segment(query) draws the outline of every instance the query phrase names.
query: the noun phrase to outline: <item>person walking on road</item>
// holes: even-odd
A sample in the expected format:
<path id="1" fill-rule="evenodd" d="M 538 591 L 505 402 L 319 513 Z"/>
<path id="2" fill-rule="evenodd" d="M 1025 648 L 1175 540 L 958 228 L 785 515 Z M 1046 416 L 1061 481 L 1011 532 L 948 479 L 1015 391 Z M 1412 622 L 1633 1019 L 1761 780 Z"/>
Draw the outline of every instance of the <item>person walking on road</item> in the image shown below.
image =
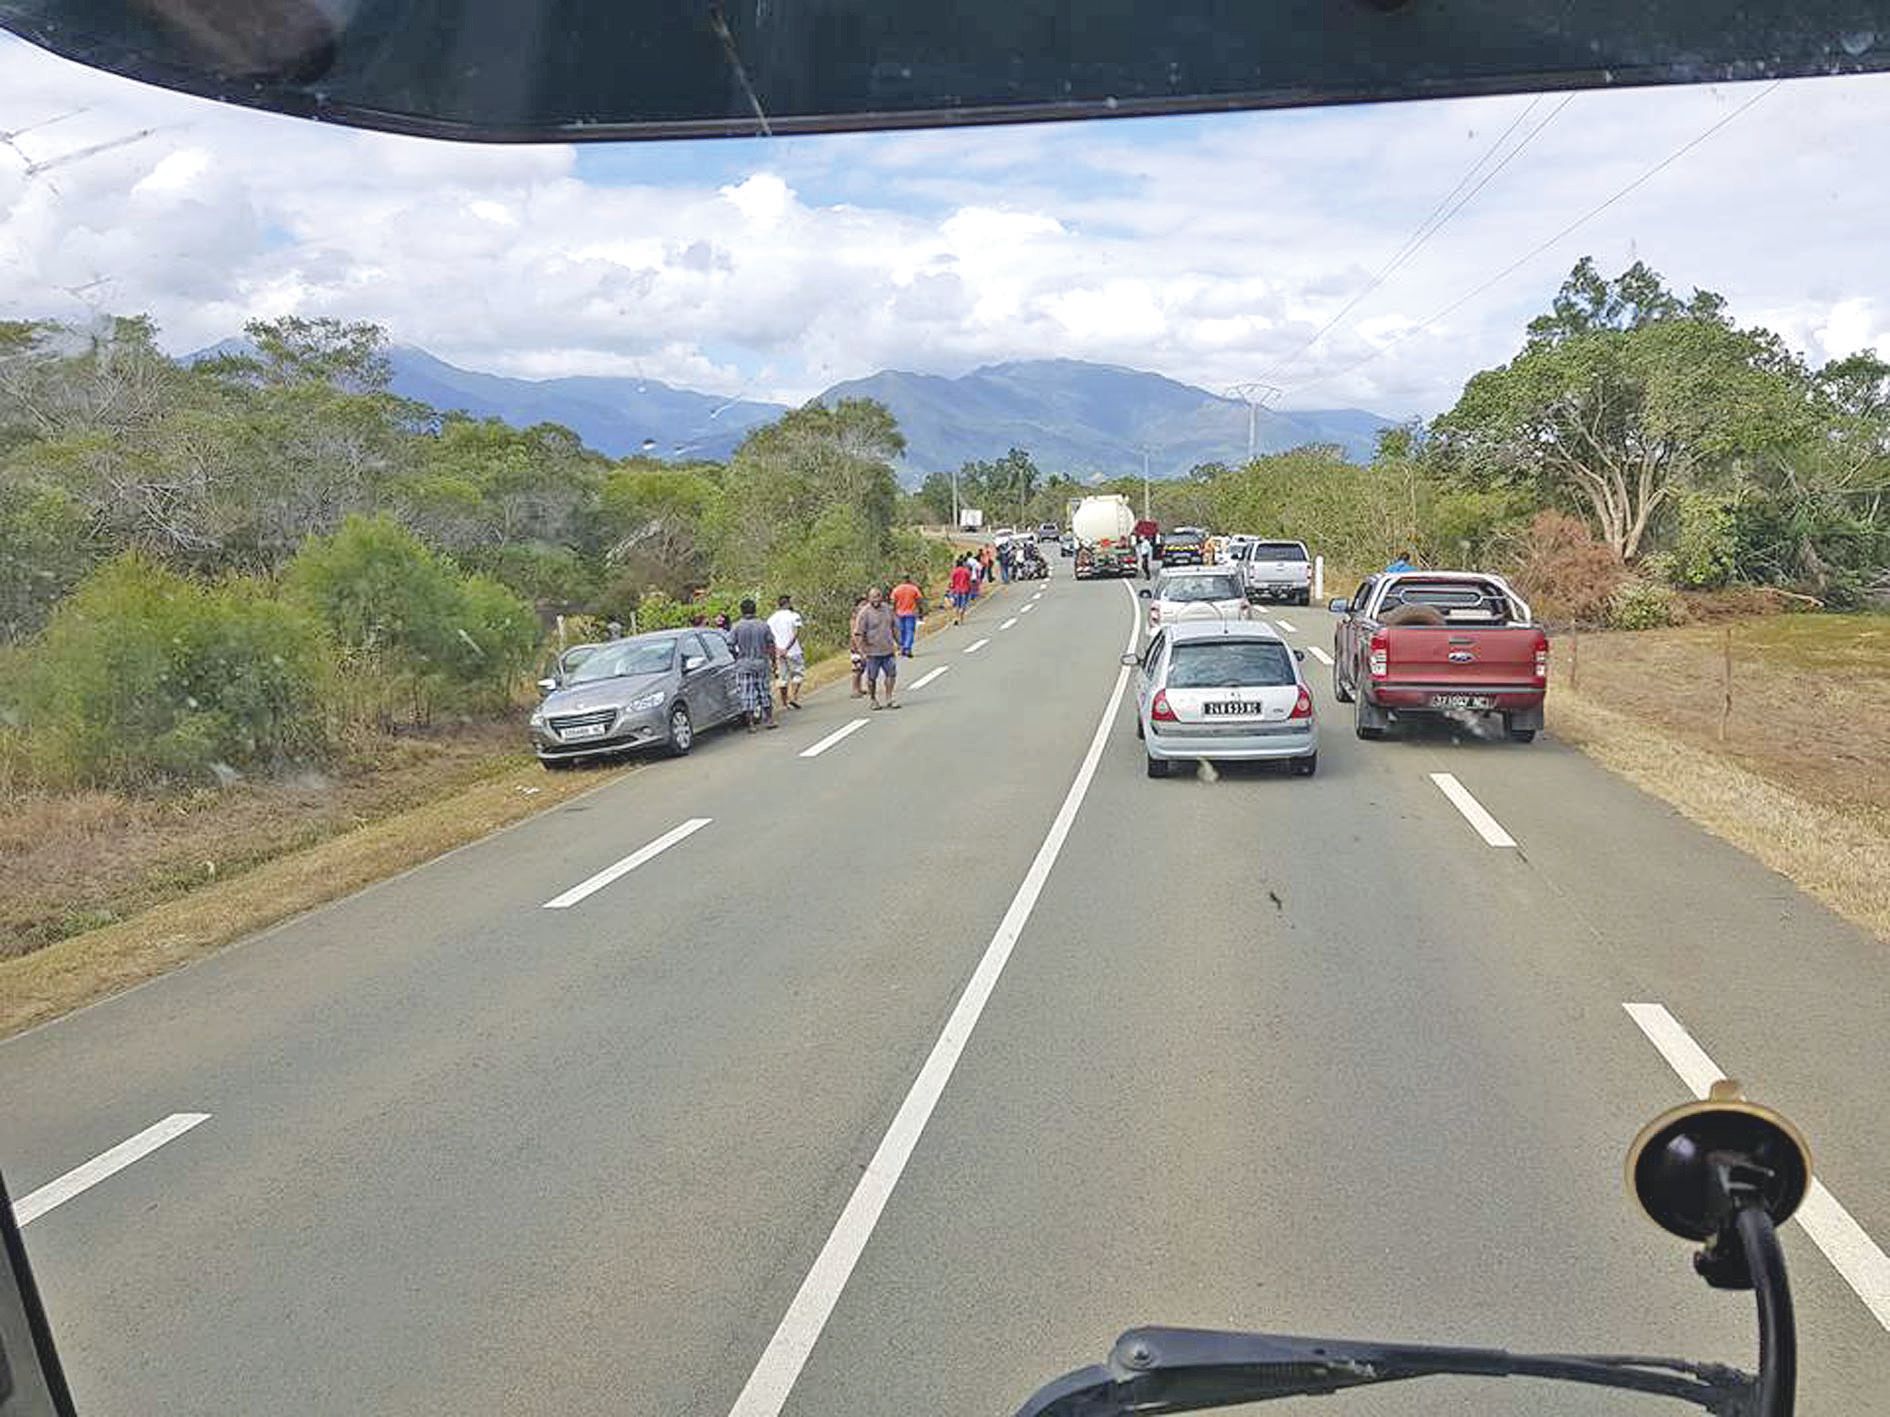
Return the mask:
<path id="1" fill-rule="evenodd" d="M 953 566 L 948 584 L 948 592 L 953 611 L 955 625 L 962 625 L 966 607 L 971 599 L 972 575 L 967 559 L 961 557 Z"/>
<path id="2" fill-rule="evenodd" d="M 868 696 L 874 709 L 899 707 L 894 698 L 897 670 L 898 642 L 896 616 L 881 587 L 875 586 L 869 592 L 867 604 L 858 611 L 854 620 L 853 635 L 855 646 L 864 659 L 864 680 Z M 885 688 L 884 702 L 879 698 L 879 682 L 883 677 Z"/>
<path id="3" fill-rule="evenodd" d="M 891 592 L 890 599 L 896 619 L 897 627 L 898 653 L 903 657 L 912 658 L 919 618 L 923 611 L 923 593 L 908 570 Z"/>
<path id="4" fill-rule="evenodd" d="M 753 733 L 762 724 L 771 729 L 778 727 L 774 713 L 772 687 L 773 669 L 776 652 L 772 634 L 767 623 L 757 618 L 756 602 L 751 598 L 741 601 L 741 617 L 732 628 L 730 635 L 736 655 L 736 680 L 741 707 L 746 715 L 748 730 Z"/>
<path id="5" fill-rule="evenodd" d="M 800 697 L 806 670 L 805 652 L 799 638 L 804 622 L 803 617 L 793 609 L 790 594 L 781 594 L 778 599 L 778 609 L 769 616 L 767 622 L 776 652 L 775 662 L 781 707 L 801 709 Z"/>

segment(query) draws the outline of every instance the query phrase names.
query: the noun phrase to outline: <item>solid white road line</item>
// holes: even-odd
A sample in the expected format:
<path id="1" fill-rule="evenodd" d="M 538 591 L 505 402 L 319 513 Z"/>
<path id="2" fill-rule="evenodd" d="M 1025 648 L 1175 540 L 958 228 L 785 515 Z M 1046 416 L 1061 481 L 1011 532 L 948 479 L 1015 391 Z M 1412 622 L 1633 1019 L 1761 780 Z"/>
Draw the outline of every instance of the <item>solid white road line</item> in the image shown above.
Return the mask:
<path id="1" fill-rule="evenodd" d="M 1818 1179 L 1814 1178 L 1794 1218 L 1885 1329 L 1890 1331 L 1890 1259 Z M 1623 1003 L 1624 1009 L 1696 1097 L 1705 1099 L 1712 1084 L 1725 1075 L 1666 1007 L 1656 1003 Z"/>
<path id="2" fill-rule="evenodd" d="M 565 909 L 576 904 L 710 824 L 713 819 L 697 818 L 688 820 L 615 863 L 581 882 L 544 904 L 544 909 Z"/>
<path id="3" fill-rule="evenodd" d="M 1307 646 L 1308 650 L 1318 661 L 1327 666 L 1331 666 L 1333 662 L 1332 656 L 1325 650 L 1317 646 Z"/>
<path id="4" fill-rule="evenodd" d="M 1434 772 L 1428 776 L 1485 841 L 1489 845 L 1495 847 L 1515 847 L 1517 843 L 1471 793 L 1449 772 Z"/>
<path id="5" fill-rule="evenodd" d="M 906 1166 L 1028 920 L 1085 797 L 1109 737 L 1129 675 L 1125 666 L 1118 674 L 1077 774 L 1018 890 L 914 1082 L 812 1266 L 731 1409 L 730 1417 L 778 1417 Z M 1134 651 L 1137 629 L 1132 617 L 1127 648 Z"/>
<path id="6" fill-rule="evenodd" d="M 982 649 L 990 642 L 988 638 L 981 638 L 965 648 L 963 653 L 968 654 L 974 653 Z"/>
<path id="7" fill-rule="evenodd" d="M 175 1113 L 19 1199 L 14 1205 L 15 1222 L 22 1227 L 59 1206 L 209 1119 L 210 1113 Z"/>
<path id="8" fill-rule="evenodd" d="M 1280 628 L 1292 633 L 1297 633 L 1297 626 L 1286 620 L 1279 618 L 1276 622 Z"/>
<path id="9" fill-rule="evenodd" d="M 929 671 L 909 686 L 907 693 L 915 691 L 924 687 L 935 680 L 948 671 L 950 665 L 940 665 Z"/>
<path id="10" fill-rule="evenodd" d="M 862 717 L 854 719 L 826 736 L 799 754 L 803 758 L 816 758 L 867 724 L 869 720 Z"/>
<path id="11" fill-rule="evenodd" d="M 1007 630 L 1012 627 L 1017 623 L 1017 617 L 1014 616 L 1002 622 L 998 628 L 1000 631 Z"/>

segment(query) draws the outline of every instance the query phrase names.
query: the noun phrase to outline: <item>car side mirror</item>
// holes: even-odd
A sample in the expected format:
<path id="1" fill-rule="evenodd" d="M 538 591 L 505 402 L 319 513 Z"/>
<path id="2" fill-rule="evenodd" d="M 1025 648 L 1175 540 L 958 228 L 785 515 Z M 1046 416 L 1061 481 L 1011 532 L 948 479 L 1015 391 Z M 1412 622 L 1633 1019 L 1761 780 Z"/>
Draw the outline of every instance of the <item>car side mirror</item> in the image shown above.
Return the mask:
<path id="1" fill-rule="evenodd" d="M 555 691 L 559 686 L 557 679 L 548 677 L 537 680 L 537 688 L 545 695 Z"/>
<path id="2" fill-rule="evenodd" d="M 1141 661 L 1139 656 L 1132 652 L 1124 652 L 1120 658 L 1120 662 L 1123 666 L 1130 667 L 1136 667 L 1140 665 Z"/>
<path id="3" fill-rule="evenodd" d="M 689 655 L 684 657 L 683 664 L 683 670 L 684 674 L 697 672 L 707 664 L 706 658 L 699 655 Z"/>
<path id="4" fill-rule="evenodd" d="M 1305 658 L 1305 652 L 1303 648 L 1294 647 L 1293 653 L 1295 660 L 1303 662 Z"/>
<path id="5" fill-rule="evenodd" d="M 1150 588 L 1143 588 L 1138 591 L 1139 597 L 1143 599 L 1149 599 L 1151 595 Z"/>
<path id="6" fill-rule="evenodd" d="M 1350 609 L 1349 601 L 1343 599 L 1332 599 L 1329 604 L 1330 613 L 1342 615 L 1349 613 Z"/>

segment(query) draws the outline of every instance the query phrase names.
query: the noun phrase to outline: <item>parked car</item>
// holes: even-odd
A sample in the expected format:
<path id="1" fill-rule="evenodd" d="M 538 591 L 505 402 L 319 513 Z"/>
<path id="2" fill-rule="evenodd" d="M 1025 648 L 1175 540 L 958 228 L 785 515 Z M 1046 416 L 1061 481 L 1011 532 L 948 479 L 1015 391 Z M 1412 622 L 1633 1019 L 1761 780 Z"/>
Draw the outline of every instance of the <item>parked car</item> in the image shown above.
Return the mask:
<path id="1" fill-rule="evenodd" d="M 1137 736 L 1144 741 L 1148 777 L 1167 777 L 1174 762 L 1285 760 L 1295 773 L 1311 776 L 1316 772 L 1318 739 L 1313 699 L 1301 673 L 1300 652 L 1290 648 L 1272 626 L 1260 621 L 1194 620 L 1170 625 L 1153 636 L 1141 655 L 1125 654 L 1123 660 L 1137 669 Z"/>
<path id="2" fill-rule="evenodd" d="M 1064 532 L 1059 540 L 1059 547 L 1060 555 L 1064 557 L 1073 557 L 1077 551 L 1078 543 L 1076 536 L 1071 532 Z"/>
<path id="3" fill-rule="evenodd" d="M 691 751 L 699 733 L 743 716 L 734 679 L 734 656 L 726 638 L 718 631 L 692 629 L 652 632 L 614 641 L 595 647 L 533 711 L 528 727 L 533 749 L 547 769 L 565 768 L 584 758 L 654 747 L 678 757 Z"/>
<path id="4" fill-rule="evenodd" d="M 1043 522 L 1037 527 L 1036 539 L 1040 542 L 1059 540 L 1059 527 L 1053 522 Z"/>
<path id="5" fill-rule="evenodd" d="M 1244 549 L 1260 539 L 1250 534 L 1236 533 L 1217 538 L 1215 553 L 1215 563 L 1222 565 L 1233 565 L 1243 559 Z"/>
<path id="6" fill-rule="evenodd" d="M 1473 572 L 1404 571 L 1369 576 L 1349 598 L 1331 601 L 1330 609 L 1341 618 L 1334 637 L 1334 689 L 1339 701 L 1354 703 L 1356 736 L 1365 739 L 1381 738 L 1394 719 L 1441 714 L 1499 718 L 1510 740 L 1529 743 L 1542 725 L 1548 673 L 1548 638 L 1527 604 L 1499 575 Z"/>
<path id="7" fill-rule="evenodd" d="M 1152 636 L 1165 625 L 1188 619 L 1245 620 L 1251 615 L 1249 604 L 1237 576 L 1227 568 L 1212 566 L 1163 571 L 1157 576 L 1152 587 L 1144 587 L 1137 595 L 1149 602 L 1146 614 L 1146 630 Z"/>
<path id="8" fill-rule="evenodd" d="M 1254 540 L 1241 549 L 1238 561 L 1249 600 L 1309 605 L 1311 597 L 1312 567 L 1307 549 L 1302 542 L 1281 540 L 1269 541 Z"/>
<path id="9" fill-rule="evenodd" d="M 1186 565 L 1202 565 L 1207 559 L 1206 545 L 1208 538 L 1204 528 L 1174 527 L 1161 535 L 1157 559 L 1163 567 Z"/>

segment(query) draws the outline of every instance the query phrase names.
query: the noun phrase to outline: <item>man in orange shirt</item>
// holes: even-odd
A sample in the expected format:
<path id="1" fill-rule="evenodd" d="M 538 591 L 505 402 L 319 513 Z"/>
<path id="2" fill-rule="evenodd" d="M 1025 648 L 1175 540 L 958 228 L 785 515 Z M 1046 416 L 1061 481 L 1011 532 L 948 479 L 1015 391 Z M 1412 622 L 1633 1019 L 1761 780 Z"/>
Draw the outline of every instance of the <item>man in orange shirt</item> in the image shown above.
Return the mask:
<path id="1" fill-rule="evenodd" d="M 912 658 L 918 620 L 923 608 L 923 593 L 908 571 L 891 592 L 890 598 L 896 618 L 899 655 Z"/>

